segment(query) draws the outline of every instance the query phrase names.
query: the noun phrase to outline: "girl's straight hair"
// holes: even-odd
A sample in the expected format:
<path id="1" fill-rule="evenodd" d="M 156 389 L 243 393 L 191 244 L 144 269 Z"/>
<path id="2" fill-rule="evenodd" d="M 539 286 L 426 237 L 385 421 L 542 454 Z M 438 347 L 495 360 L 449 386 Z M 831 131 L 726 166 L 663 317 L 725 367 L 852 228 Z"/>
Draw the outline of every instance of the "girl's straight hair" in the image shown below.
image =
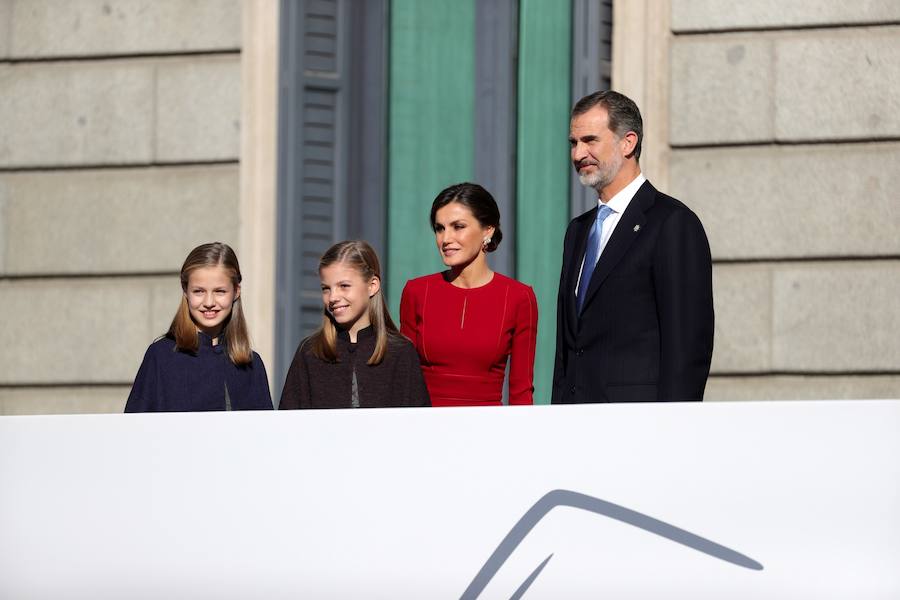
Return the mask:
<path id="1" fill-rule="evenodd" d="M 187 292 L 188 281 L 191 273 L 200 268 L 221 266 L 225 269 L 235 289 L 240 285 L 242 278 L 237 257 L 231 247 L 224 243 L 216 242 L 201 245 L 193 249 L 186 258 L 181 269 L 180 279 L 183 292 Z M 239 296 L 233 303 L 231 313 L 223 325 L 226 351 L 231 362 L 237 365 L 246 365 L 252 363 L 252 354 L 246 322 L 242 310 L 241 298 Z M 167 336 L 174 339 L 177 350 L 195 353 L 199 350 L 198 328 L 191 318 L 186 296 L 183 293 L 178 310 L 170 326 Z"/>
<path id="2" fill-rule="evenodd" d="M 376 252 L 367 242 L 358 240 L 338 242 L 328 249 L 321 257 L 318 268 L 320 273 L 323 268 L 338 263 L 356 270 L 366 282 L 376 277 L 383 283 L 380 265 Z M 375 349 L 367 361 L 367 365 L 376 365 L 381 363 L 387 350 L 390 334 L 400 335 L 388 311 L 381 286 L 378 292 L 369 299 L 368 316 L 376 336 Z M 322 326 L 309 338 L 313 355 L 322 360 L 336 362 L 338 358 L 336 346 L 337 328 L 327 309 L 323 306 Z"/>

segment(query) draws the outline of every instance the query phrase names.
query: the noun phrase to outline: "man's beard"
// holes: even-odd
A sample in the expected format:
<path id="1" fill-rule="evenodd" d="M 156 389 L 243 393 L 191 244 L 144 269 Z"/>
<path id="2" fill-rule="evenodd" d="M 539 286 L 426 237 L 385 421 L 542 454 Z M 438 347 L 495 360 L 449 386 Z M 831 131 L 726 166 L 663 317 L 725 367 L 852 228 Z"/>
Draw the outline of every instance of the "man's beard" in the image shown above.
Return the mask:
<path id="1" fill-rule="evenodd" d="M 584 186 L 592 188 L 599 192 L 606 187 L 611 184 L 621 169 L 624 161 L 621 156 L 617 155 L 612 161 L 596 163 L 596 170 L 592 172 L 582 174 L 578 174 L 580 183 Z"/>

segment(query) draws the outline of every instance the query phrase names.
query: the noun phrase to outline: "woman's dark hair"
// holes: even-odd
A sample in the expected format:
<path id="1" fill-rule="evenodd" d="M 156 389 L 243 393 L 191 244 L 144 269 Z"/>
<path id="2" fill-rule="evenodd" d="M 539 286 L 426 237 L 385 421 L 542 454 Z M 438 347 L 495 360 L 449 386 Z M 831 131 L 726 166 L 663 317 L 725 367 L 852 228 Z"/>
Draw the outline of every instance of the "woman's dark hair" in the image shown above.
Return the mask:
<path id="1" fill-rule="evenodd" d="M 436 214 L 439 209 L 451 203 L 456 202 L 468 208 L 482 227 L 495 227 L 490 241 L 485 247 L 485 252 L 492 252 L 498 247 L 502 239 L 502 232 L 500 228 L 500 214 L 499 209 L 492 195 L 484 188 L 478 184 L 463 182 L 448 187 L 440 192 L 433 202 L 430 214 L 430 222 L 433 230 L 436 225 Z"/>

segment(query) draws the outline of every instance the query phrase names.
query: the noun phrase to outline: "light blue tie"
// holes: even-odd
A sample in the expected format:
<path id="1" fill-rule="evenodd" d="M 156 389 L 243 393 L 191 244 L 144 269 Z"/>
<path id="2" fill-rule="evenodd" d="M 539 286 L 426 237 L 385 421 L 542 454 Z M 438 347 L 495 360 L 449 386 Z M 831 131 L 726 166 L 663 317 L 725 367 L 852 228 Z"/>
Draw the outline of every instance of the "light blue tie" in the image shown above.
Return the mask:
<path id="1" fill-rule="evenodd" d="M 576 298 L 578 313 L 580 316 L 588 287 L 598 259 L 600 254 L 600 245 L 602 234 L 602 225 L 608 216 L 614 212 L 608 205 L 601 204 L 597 213 L 596 219 L 590 231 L 581 275 L 576 294 Z"/>

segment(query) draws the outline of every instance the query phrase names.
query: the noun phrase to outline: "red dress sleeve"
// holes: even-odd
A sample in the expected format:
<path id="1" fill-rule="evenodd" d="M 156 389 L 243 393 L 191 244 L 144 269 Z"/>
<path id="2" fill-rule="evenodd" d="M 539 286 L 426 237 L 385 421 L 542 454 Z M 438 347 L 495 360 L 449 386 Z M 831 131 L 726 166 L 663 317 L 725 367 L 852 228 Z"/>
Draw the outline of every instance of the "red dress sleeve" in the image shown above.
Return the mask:
<path id="1" fill-rule="evenodd" d="M 417 312 L 414 292 L 411 288 L 411 282 L 407 282 L 403 289 L 401 297 L 400 310 L 401 333 L 415 345 L 417 342 Z"/>
<path id="2" fill-rule="evenodd" d="M 538 315 L 536 298 L 532 288 L 524 285 L 524 293 L 520 295 L 516 304 L 515 321 L 515 327 L 512 337 L 509 374 L 509 404 L 514 405 L 528 405 L 533 404 L 533 394 L 534 388 L 533 381 L 537 331 L 537 323 Z"/>

